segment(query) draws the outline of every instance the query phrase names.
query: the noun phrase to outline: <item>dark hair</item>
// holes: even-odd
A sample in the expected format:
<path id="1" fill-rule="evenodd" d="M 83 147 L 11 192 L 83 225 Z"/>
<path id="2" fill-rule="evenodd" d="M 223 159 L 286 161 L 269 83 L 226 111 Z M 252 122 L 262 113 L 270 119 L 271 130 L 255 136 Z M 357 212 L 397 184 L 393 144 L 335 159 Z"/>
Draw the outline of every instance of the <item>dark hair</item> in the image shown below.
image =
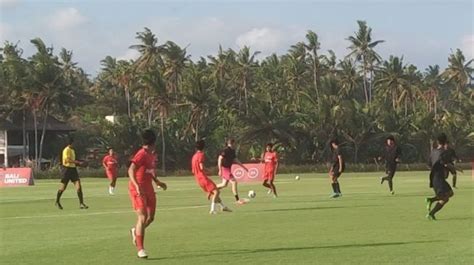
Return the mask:
<path id="1" fill-rule="evenodd" d="M 445 145 L 448 141 L 447 137 L 445 133 L 442 133 L 438 135 L 437 140 L 440 145 Z"/>
<path id="2" fill-rule="evenodd" d="M 330 141 L 330 145 L 335 144 L 335 145 L 339 145 L 339 141 L 335 138 L 331 140 Z"/>
<path id="3" fill-rule="evenodd" d="M 229 138 L 228 140 L 227 138 L 226 144 L 234 144 L 235 143 L 235 139 L 233 138 Z"/>
<path id="4" fill-rule="evenodd" d="M 109 146 L 105 148 L 107 149 L 105 150 L 109 151 L 114 148 L 111 147 Z"/>
<path id="5" fill-rule="evenodd" d="M 267 143 L 266 146 L 267 147 L 273 148 L 274 144 L 273 146 L 273 143 Z"/>
<path id="6" fill-rule="evenodd" d="M 68 139 L 68 143 L 67 141 L 68 145 L 70 145 L 74 143 L 74 141 L 73 137 L 69 137 Z"/>
<path id="7" fill-rule="evenodd" d="M 201 139 L 202 140 L 197 141 L 195 146 L 197 150 L 203 151 L 202 150 L 204 149 L 205 145 L 205 141 Z"/>
<path id="8" fill-rule="evenodd" d="M 150 129 L 147 129 L 143 131 L 142 136 L 142 140 L 144 145 L 151 145 L 155 144 L 156 140 L 156 136 L 154 132 Z"/>
<path id="9" fill-rule="evenodd" d="M 395 141 L 395 139 L 393 135 L 390 135 L 386 137 L 386 140 L 390 140 Z"/>

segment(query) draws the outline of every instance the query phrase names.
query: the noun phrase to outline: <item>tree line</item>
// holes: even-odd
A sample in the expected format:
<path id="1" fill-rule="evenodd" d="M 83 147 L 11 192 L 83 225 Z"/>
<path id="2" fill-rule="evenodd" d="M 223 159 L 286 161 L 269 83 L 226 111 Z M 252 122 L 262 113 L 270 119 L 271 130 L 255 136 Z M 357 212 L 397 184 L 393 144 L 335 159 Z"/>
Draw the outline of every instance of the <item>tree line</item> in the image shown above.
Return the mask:
<path id="1" fill-rule="evenodd" d="M 5 119 L 17 113 L 31 114 L 36 121 L 34 159 L 57 153 L 44 144 L 46 118 L 50 115 L 76 126 L 79 152 L 87 147 L 104 148 L 110 146 L 125 158 L 139 145 L 137 136 L 142 128 L 154 128 L 158 132 L 161 167 L 172 169 L 188 168 L 195 140 L 206 138 L 210 157 L 215 156 L 227 137 L 236 138 L 240 145 L 239 154 L 244 161 L 259 157 L 266 142 L 274 142 L 285 164 L 300 164 L 324 162 L 328 154 L 328 140 L 335 137 L 339 138 L 348 161 L 356 163 L 371 163 L 378 155 L 384 139 L 389 133 L 395 135 L 402 148 L 404 162 L 424 162 L 437 132 L 445 132 L 461 158 L 471 159 L 474 150 L 473 109 L 472 60 L 467 60 L 459 48 L 447 56 L 448 66 L 444 69 L 434 65 L 419 69 L 399 55 L 383 58 L 375 51 L 385 40 L 373 40 L 372 29 L 363 21 L 357 21 L 357 30 L 344 40 L 348 47 L 347 55 L 338 59 L 333 51 L 321 52 L 319 35 L 310 29 L 303 40 L 291 46 L 285 54 L 258 59 L 259 52 L 245 46 L 238 50 L 219 48 L 216 54 L 192 60 L 186 49 L 171 41 L 161 41 L 149 28 L 135 34 L 137 44 L 129 46 L 141 54 L 136 60 L 122 60 L 109 56 L 100 61 L 101 69 L 96 77 L 90 77 L 74 62 L 73 52 L 63 48 L 57 54 L 39 38 L 31 40 L 37 51 L 29 58 L 24 58 L 21 47 L 11 42 L 4 42 L 0 58 L 1 114 Z M 114 124 L 104 119 L 105 115 L 114 115 Z"/>

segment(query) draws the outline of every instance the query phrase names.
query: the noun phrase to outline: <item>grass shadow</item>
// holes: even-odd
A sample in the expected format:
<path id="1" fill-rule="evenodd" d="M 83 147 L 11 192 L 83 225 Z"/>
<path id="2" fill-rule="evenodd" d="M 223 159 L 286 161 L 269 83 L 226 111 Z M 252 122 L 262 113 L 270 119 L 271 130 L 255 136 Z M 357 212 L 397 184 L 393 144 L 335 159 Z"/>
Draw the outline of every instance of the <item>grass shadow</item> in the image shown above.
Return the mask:
<path id="1" fill-rule="evenodd" d="M 359 206 L 341 206 L 321 207 L 309 207 L 291 208 L 271 209 L 261 210 L 264 212 L 272 212 L 291 211 L 297 211 L 316 210 L 329 210 L 333 209 L 350 208 L 356 208 L 375 207 L 381 207 L 381 205 L 361 205 Z"/>
<path id="2" fill-rule="evenodd" d="M 224 256 L 240 255 L 251 254 L 255 254 L 269 252 L 279 252 L 307 250 L 330 249 L 338 249 L 357 248 L 374 247 L 395 246 L 417 244 L 432 243 L 445 242 L 445 240 L 430 240 L 428 241 L 414 241 L 392 242 L 367 243 L 355 244 L 351 244 L 319 246 L 286 247 L 272 248 L 258 249 L 245 249 L 235 250 L 237 249 L 219 250 L 218 252 L 198 253 L 195 254 L 191 253 L 180 255 L 167 257 L 148 259 L 151 260 L 178 259 L 192 258 L 197 257 Z"/>

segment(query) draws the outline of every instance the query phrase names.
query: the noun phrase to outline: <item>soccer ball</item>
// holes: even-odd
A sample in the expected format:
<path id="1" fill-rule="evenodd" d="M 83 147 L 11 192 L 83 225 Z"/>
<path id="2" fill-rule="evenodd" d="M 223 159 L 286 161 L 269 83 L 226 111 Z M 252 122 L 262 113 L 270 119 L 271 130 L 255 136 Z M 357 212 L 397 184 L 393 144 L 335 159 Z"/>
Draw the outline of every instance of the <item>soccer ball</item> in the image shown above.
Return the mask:
<path id="1" fill-rule="evenodd" d="M 248 197 L 251 198 L 255 198 L 256 196 L 256 192 L 254 190 L 250 190 L 248 193 Z"/>
<path id="2" fill-rule="evenodd" d="M 297 175 L 295 178 L 295 180 L 299 180 L 301 178 Z"/>

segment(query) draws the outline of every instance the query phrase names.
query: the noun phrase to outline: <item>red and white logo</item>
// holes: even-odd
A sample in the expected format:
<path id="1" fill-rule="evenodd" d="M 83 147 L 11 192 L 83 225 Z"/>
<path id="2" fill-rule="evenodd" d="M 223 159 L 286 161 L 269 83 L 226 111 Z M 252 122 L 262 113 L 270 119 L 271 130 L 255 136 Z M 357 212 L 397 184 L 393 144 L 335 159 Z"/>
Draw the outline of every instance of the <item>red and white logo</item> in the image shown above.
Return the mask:
<path id="1" fill-rule="evenodd" d="M 8 168 L 4 169 L 0 169 L 0 187 L 17 186 L 25 186 L 34 185 L 32 170 L 31 168 Z"/>
<path id="2" fill-rule="evenodd" d="M 264 169 L 264 164 L 260 163 L 250 163 L 244 164 L 247 169 L 249 169 L 247 173 L 243 168 L 238 165 L 232 165 L 231 170 L 233 176 L 240 182 L 257 182 L 262 181 Z"/>

